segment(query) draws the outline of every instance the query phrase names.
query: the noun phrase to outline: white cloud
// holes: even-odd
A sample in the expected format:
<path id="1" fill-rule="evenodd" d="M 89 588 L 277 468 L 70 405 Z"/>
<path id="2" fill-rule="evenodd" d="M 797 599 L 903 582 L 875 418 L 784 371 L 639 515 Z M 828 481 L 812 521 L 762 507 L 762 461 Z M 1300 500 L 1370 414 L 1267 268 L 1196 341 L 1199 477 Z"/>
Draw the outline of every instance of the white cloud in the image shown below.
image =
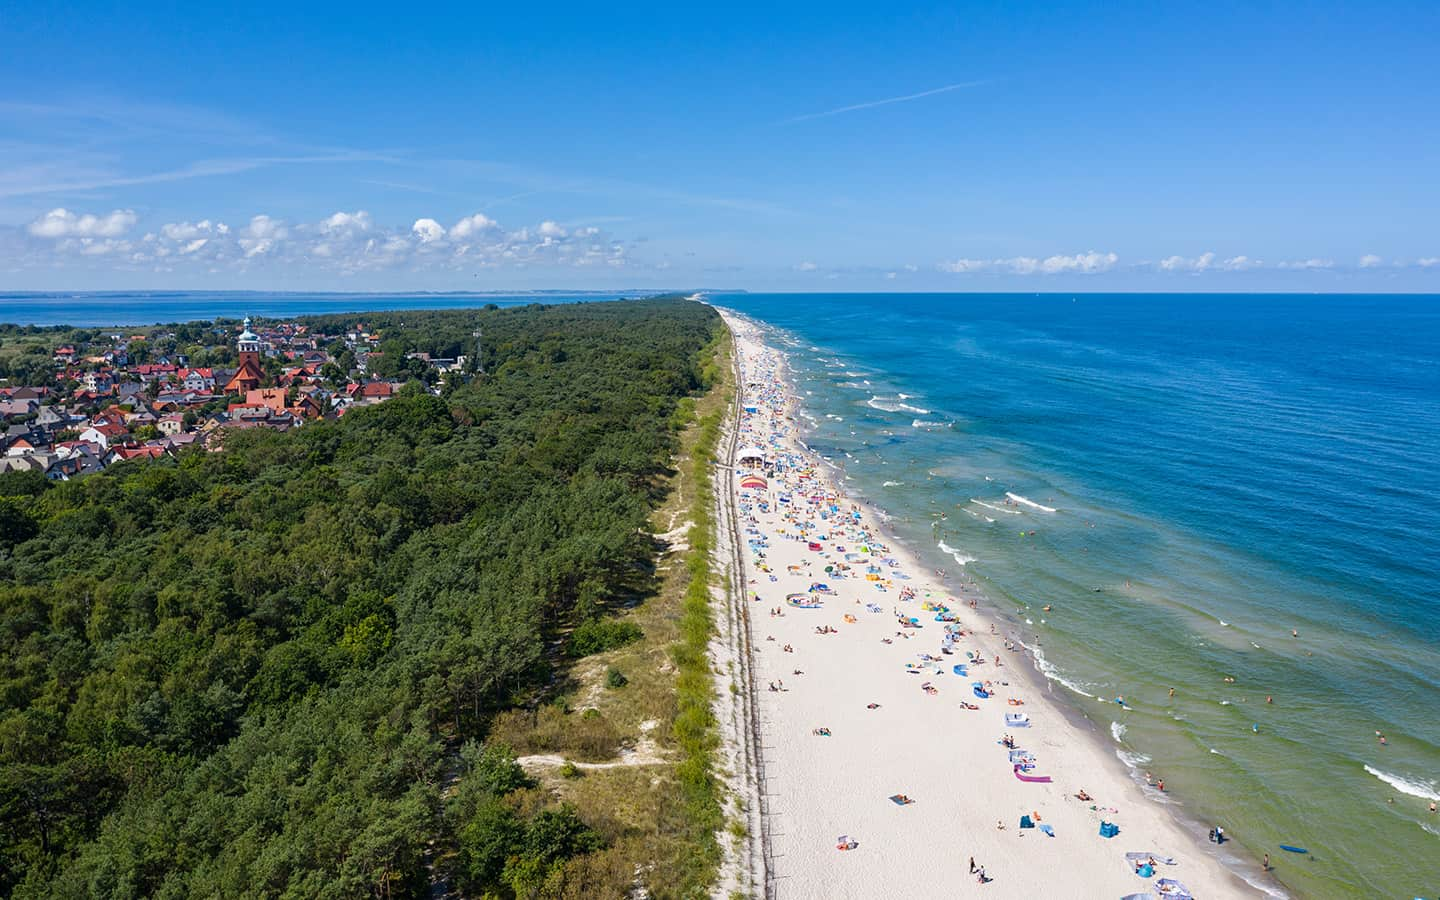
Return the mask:
<path id="1" fill-rule="evenodd" d="M 812 272 L 817 270 L 818 266 L 814 262 L 808 261 L 803 261 L 793 266 L 794 270 L 802 272 Z"/>
<path id="2" fill-rule="evenodd" d="M 321 222 L 319 228 L 322 232 L 331 233 L 350 233 L 368 231 L 371 226 L 371 220 L 368 212 L 358 211 L 354 213 L 337 212 Z"/>
<path id="3" fill-rule="evenodd" d="M 942 271 L 960 274 L 987 272 L 1024 275 L 1073 273 L 1094 274 L 1109 271 L 1119 262 L 1119 256 L 1113 252 L 1105 253 L 1090 251 L 1082 254 L 1049 256 L 1043 259 L 1032 257 L 1017 257 L 994 259 L 960 259 L 939 263 L 938 268 Z"/>
<path id="4" fill-rule="evenodd" d="M 1244 271 L 1264 266 L 1263 261 L 1243 255 L 1238 255 L 1233 257 L 1228 258 L 1222 262 L 1220 267 L 1226 271 Z"/>
<path id="5" fill-rule="evenodd" d="M 229 233 L 229 227 L 223 223 L 213 223 L 208 219 L 195 223 L 186 222 L 165 224 L 161 227 L 160 232 L 164 237 L 174 241 L 186 241 L 216 235 L 224 235 Z"/>
<path id="6" fill-rule="evenodd" d="M 461 241 L 478 236 L 484 233 L 498 228 L 498 223 L 481 213 L 460 219 L 450 230 L 448 235 L 452 240 Z"/>
<path id="7" fill-rule="evenodd" d="M 1092 251 L 1087 253 L 1071 256 L 1053 256 L 1046 259 L 1041 263 L 1042 270 L 1047 273 L 1069 272 L 1096 273 L 1109 270 L 1118 262 L 1119 256 L 1113 252 L 1103 254 Z"/>
<path id="8" fill-rule="evenodd" d="M 1158 264 L 1163 271 L 1201 273 L 1210 268 L 1215 262 L 1216 254 L 1212 252 L 1206 252 L 1195 258 L 1187 258 L 1176 255 L 1168 257 Z"/>
<path id="9" fill-rule="evenodd" d="M 962 259 L 943 262 L 937 267 L 942 271 L 961 274 L 984 271 L 993 267 L 997 261 L 990 260 Z"/>
<path id="10" fill-rule="evenodd" d="M 1380 266 L 1383 262 L 1382 257 L 1374 254 L 1366 254 L 1359 258 L 1359 268 L 1372 268 Z"/>
<path id="11" fill-rule="evenodd" d="M 347 274 L 380 269 L 473 271 L 498 267 L 631 267 L 629 246 L 593 226 L 571 228 L 548 219 L 531 226 L 508 229 L 480 212 L 463 218 L 448 230 L 432 217 L 416 218 L 408 228 L 381 226 L 365 211 L 340 211 L 309 223 L 290 223 L 263 213 L 234 228 L 212 219 L 162 223 L 135 241 L 126 240 L 123 233 L 137 222 L 134 214 L 124 210 L 107 216 L 85 216 L 57 209 L 25 227 L 0 227 L 0 243 L 18 240 L 16 257 L 24 267 L 51 267 L 70 263 L 167 272 L 185 265 L 208 274 L 261 268 L 329 271 Z"/>
<path id="12" fill-rule="evenodd" d="M 1440 257 L 1428 257 L 1417 260 L 1417 265 L 1423 268 L 1430 268 L 1440 266 Z"/>
<path id="13" fill-rule="evenodd" d="M 412 231 L 419 239 L 422 244 L 433 243 L 441 240 L 445 237 L 446 231 L 434 218 L 422 218 L 415 221 L 412 227 Z"/>
<path id="14" fill-rule="evenodd" d="M 1310 270 L 1329 269 L 1334 268 L 1334 261 L 1329 259 L 1312 258 L 1310 259 L 1295 261 L 1283 261 L 1278 265 L 1282 269 Z"/>
<path id="15" fill-rule="evenodd" d="M 242 250 L 245 258 L 251 258 L 267 254 L 276 247 L 277 243 L 289 236 L 288 228 L 281 222 L 267 215 L 262 214 L 252 217 L 250 223 L 242 231 L 242 237 L 236 242 Z"/>
<path id="16" fill-rule="evenodd" d="M 87 237 L 112 238 L 121 236 L 139 220 L 132 210 L 116 210 L 102 216 L 90 214 L 78 215 L 64 208 L 56 208 L 30 223 L 27 228 L 30 234 L 44 238 Z"/>

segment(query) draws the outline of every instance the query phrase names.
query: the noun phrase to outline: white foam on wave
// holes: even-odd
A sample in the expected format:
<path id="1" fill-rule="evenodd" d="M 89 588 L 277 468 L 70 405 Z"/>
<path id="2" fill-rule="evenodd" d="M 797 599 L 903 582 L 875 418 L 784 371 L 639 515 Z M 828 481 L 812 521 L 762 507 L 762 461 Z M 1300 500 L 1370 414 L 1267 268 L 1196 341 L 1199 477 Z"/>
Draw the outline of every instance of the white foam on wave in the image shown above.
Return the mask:
<path id="1" fill-rule="evenodd" d="M 1117 748 L 1115 752 L 1118 758 L 1131 770 L 1137 770 L 1150 763 L 1152 759 L 1146 755 Z"/>
<path id="2" fill-rule="evenodd" d="M 905 482 L 893 481 L 885 481 L 882 486 L 884 487 L 888 487 L 903 486 Z"/>
<path id="3" fill-rule="evenodd" d="M 1055 513 L 1056 509 L 1035 502 L 1025 497 L 1012 492 L 1007 492 L 1006 496 L 1014 502 L 1046 512 Z"/>
<path id="4" fill-rule="evenodd" d="M 1430 801 L 1440 801 L 1440 786 L 1432 781 L 1424 781 L 1417 778 L 1411 778 L 1384 772 L 1366 764 L 1364 770 L 1378 779 L 1388 784 L 1400 793 Z"/>
<path id="5" fill-rule="evenodd" d="M 902 402 L 908 395 L 901 394 L 894 398 L 889 398 L 882 395 L 872 395 L 866 404 L 875 409 L 888 412 L 896 412 L 907 411 L 917 415 L 926 415 L 930 413 L 929 409 L 924 408 Z"/>
<path id="6" fill-rule="evenodd" d="M 837 386 L 857 390 L 865 390 L 867 386 L 853 381 L 845 381 L 843 382 L 838 382 Z"/>
<path id="7" fill-rule="evenodd" d="M 1117 743 L 1123 743 L 1123 738 L 1129 726 L 1113 721 L 1112 720 L 1110 728 L 1112 736 Z"/>
<path id="8" fill-rule="evenodd" d="M 986 508 L 999 512 L 1016 515 L 1021 515 L 1021 511 L 1008 509 L 998 506 L 973 498 L 969 501 Z"/>
<path id="9" fill-rule="evenodd" d="M 1287 900 L 1291 896 L 1282 889 L 1272 884 L 1261 883 L 1243 870 L 1237 870 L 1231 867 L 1231 871 L 1235 871 L 1248 885 L 1267 896 L 1281 900 Z"/>
<path id="10" fill-rule="evenodd" d="M 1425 831 L 1440 838 L 1440 829 L 1426 823 L 1419 823 L 1421 828 Z"/>
<path id="11" fill-rule="evenodd" d="M 914 419 L 911 424 L 911 428 L 941 428 L 948 427 L 949 423 L 940 421 L 919 419 Z"/>
<path id="12" fill-rule="evenodd" d="M 1095 695 L 1087 691 L 1082 687 L 1064 676 L 1059 670 L 1044 657 L 1043 653 L 1038 647 L 1030 648 L 1037 668 L 1046 678 L 1059 684 L 1075 693 L 1094 700 Z"/>
<path id="13" fill-rule="evenodd" d="M 959 565 L 963 566 L 971 562 L 977 561 L 974 557 L 967 556 L 963 554 L 958 550 L 948 545 L 944 541 L 940 541 L 937 546 L 941 551 L 951 555 Z"/>

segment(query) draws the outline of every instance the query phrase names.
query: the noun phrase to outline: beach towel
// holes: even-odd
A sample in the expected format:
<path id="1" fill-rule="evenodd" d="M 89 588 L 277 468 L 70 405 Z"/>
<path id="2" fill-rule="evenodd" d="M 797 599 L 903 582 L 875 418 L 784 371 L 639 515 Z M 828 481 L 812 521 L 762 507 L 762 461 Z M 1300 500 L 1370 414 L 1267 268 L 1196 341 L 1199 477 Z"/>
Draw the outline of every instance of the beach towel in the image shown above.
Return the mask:
<path id="1" fill-rule="evenodd" d="M 914 802 L 913 799 L 900 795 L 893 795 L 888 798 L 893 802 L 900 806 L 908 805 Z"/>
<path id="2" fill-rule="evenodd" d="M 1042 824 L 1038 827 L 1040 831 L 1050 837 L 1055 837 L 1054 831 L 1052 826 L 1048 824 Z"/>

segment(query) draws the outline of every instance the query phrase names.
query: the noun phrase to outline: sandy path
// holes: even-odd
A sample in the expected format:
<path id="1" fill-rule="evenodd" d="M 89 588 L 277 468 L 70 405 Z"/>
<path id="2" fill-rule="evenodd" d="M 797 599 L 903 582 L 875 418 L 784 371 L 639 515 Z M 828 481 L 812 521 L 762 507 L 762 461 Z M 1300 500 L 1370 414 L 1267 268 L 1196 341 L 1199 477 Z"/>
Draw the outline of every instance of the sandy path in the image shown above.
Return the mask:
<path id="1" fill-rule="evenodd" d="M 984 620 L 876 527 L 873 514 L 862 506 L 859 524 L 888 549 L 855 565 L 843 581 L 822 573 L 859 544 L 806 508 L 803 496 L 828 491 L 845 513 L 851 504 L 837 495 L 824 468 L 801 482 L 797 455 L 794 468 L 771 475 L 768 512 L 754 506 L 760 491 L 738 492 L 739 472 L 717 471 L 736 494 L 743 566 L 749 617 L 773 872 L 775 897 L 1118 897 L 1154 889 L 1156 877 L 1178 878 L 1198 897 L 1253 896 L 1257 892 L 1224 868 L 1156 802 L 1146 799 L 1105 745 L 1070 722 L 1046 700 L 1044 682 L 1019 653 L 1007 652 Z M 740 356 L 743 403 L 759 412 L 741 415 L 739 442 L 773 450 L 772 459 L 797 450 L 790 398 L 780 389 L 784 357 L 762 344 L 752 325 L 727 314 Z M 1032 726 L 1007 730 L 1038 759 L 1033 774 L 1052 776 L 1050 785 L 1018 781 L 1000 741 L 1006 712 L 1025 712 Z M 964 632 L 947 656 L 940 653 L 945 626 L 921 606 L 927 599 L 948 602 Z M 813 581 L 825 581 L 836 591 L 819 610 L 787 607 L 785 595 L 806 591 Z M 1130 850 L 1176 858 L 1148 880 L 1137 876 L 1123 857 Z M 888 590 L 864 579 L 863 569 L 885 556 L 897 566 L 881 566 Z M 971 651 L 989 660 L 961 678 L 951 671 Z M 1036 814 L 1056 836 L 1017 827 L 1021 814 Z M 973 680 L 994 681 L 995 697 L 977 700 L 970 686 Z M 1098 836 L 1101 817 L 1122 829 L 1113 840 Z M 900 630 L 895 612 L 920 618 L 921 628 Z M 971 856 L 993 880 L 983 885 L 968 871 Z M 796 520 L 819 524 L 804 540 L 796 540 Z M 921 653 L 941 659 L 910 675 L 906 663 L 921 664 Z M 808 538 L 827 533 L 821 552 L 807 550 Z M 836 850 L 840 834 L 859 842 L 853 851 Z M 764 538 L 763 561 L 743 543 Z M 902 807 L 886 798 L 905 793 L 916 802 Z M 1084 803 L 1072 796 L 1083 787 L 1098 802 Z M 775 500 L 788 489 L 794 502 L 786 507 Z M 905 586 L 915 589 L 915 600 L 901 601 Z M 818 635 L 819 626 L 834 627 L 836 634 Z"/>

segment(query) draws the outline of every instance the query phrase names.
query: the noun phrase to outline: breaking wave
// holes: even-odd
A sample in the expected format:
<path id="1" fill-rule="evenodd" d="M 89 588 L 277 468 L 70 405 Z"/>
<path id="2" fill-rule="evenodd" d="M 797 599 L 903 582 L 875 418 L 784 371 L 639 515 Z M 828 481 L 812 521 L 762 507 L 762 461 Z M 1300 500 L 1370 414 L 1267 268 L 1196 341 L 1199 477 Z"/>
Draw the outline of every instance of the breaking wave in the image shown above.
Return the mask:
<path id="1" fill-rule="evenodd" d="M 940 541 L 937 546 L 941 551 L 951 555 L 959 565 L 963 566 L 971 562 L 976 561 L 974 557 L 967 556 L 963 554 L 958 550 L 948 545 L 944 541 Z"/>
<path id="2" fill-rule="evenodd" d="M 1052 664 L 1045 658 L 1042 652 L 1038 647 L 1030 648 L 1037 668 L 1047 679 L 1054 681 L 1075 693 L 1088 698 L 1094 699 L 1095 695 L 1087 691 L 1079 685 L 1068 679 Z"/>
<path id="3" fill-rule="evenodd" d="M 971 502 L 995 511 L 1009 514 L 1020 515 L 1021 511 L 1008 509 L 998 506 L 973 498 L 971 498 Z"/>
<path id="4" fill-rule="evenodd" d="M 1007 492 L 1006 496 L 1014 502 L 1046 512 L 1053 513 L 1058 510 L 1035 502 L 1025 497 L 1012 492 Z"/>
<path id="5" fill-rule="evenodd" d="M 1408 778 L 1381 771 L 1367 764 L 1363 769 L 1378 779 L 1388 784 L 1400 793 L 1430 801 L 1440 801 L 1440 787 L 1434 782 L 1421 780 L 1417 778 Z"/>

